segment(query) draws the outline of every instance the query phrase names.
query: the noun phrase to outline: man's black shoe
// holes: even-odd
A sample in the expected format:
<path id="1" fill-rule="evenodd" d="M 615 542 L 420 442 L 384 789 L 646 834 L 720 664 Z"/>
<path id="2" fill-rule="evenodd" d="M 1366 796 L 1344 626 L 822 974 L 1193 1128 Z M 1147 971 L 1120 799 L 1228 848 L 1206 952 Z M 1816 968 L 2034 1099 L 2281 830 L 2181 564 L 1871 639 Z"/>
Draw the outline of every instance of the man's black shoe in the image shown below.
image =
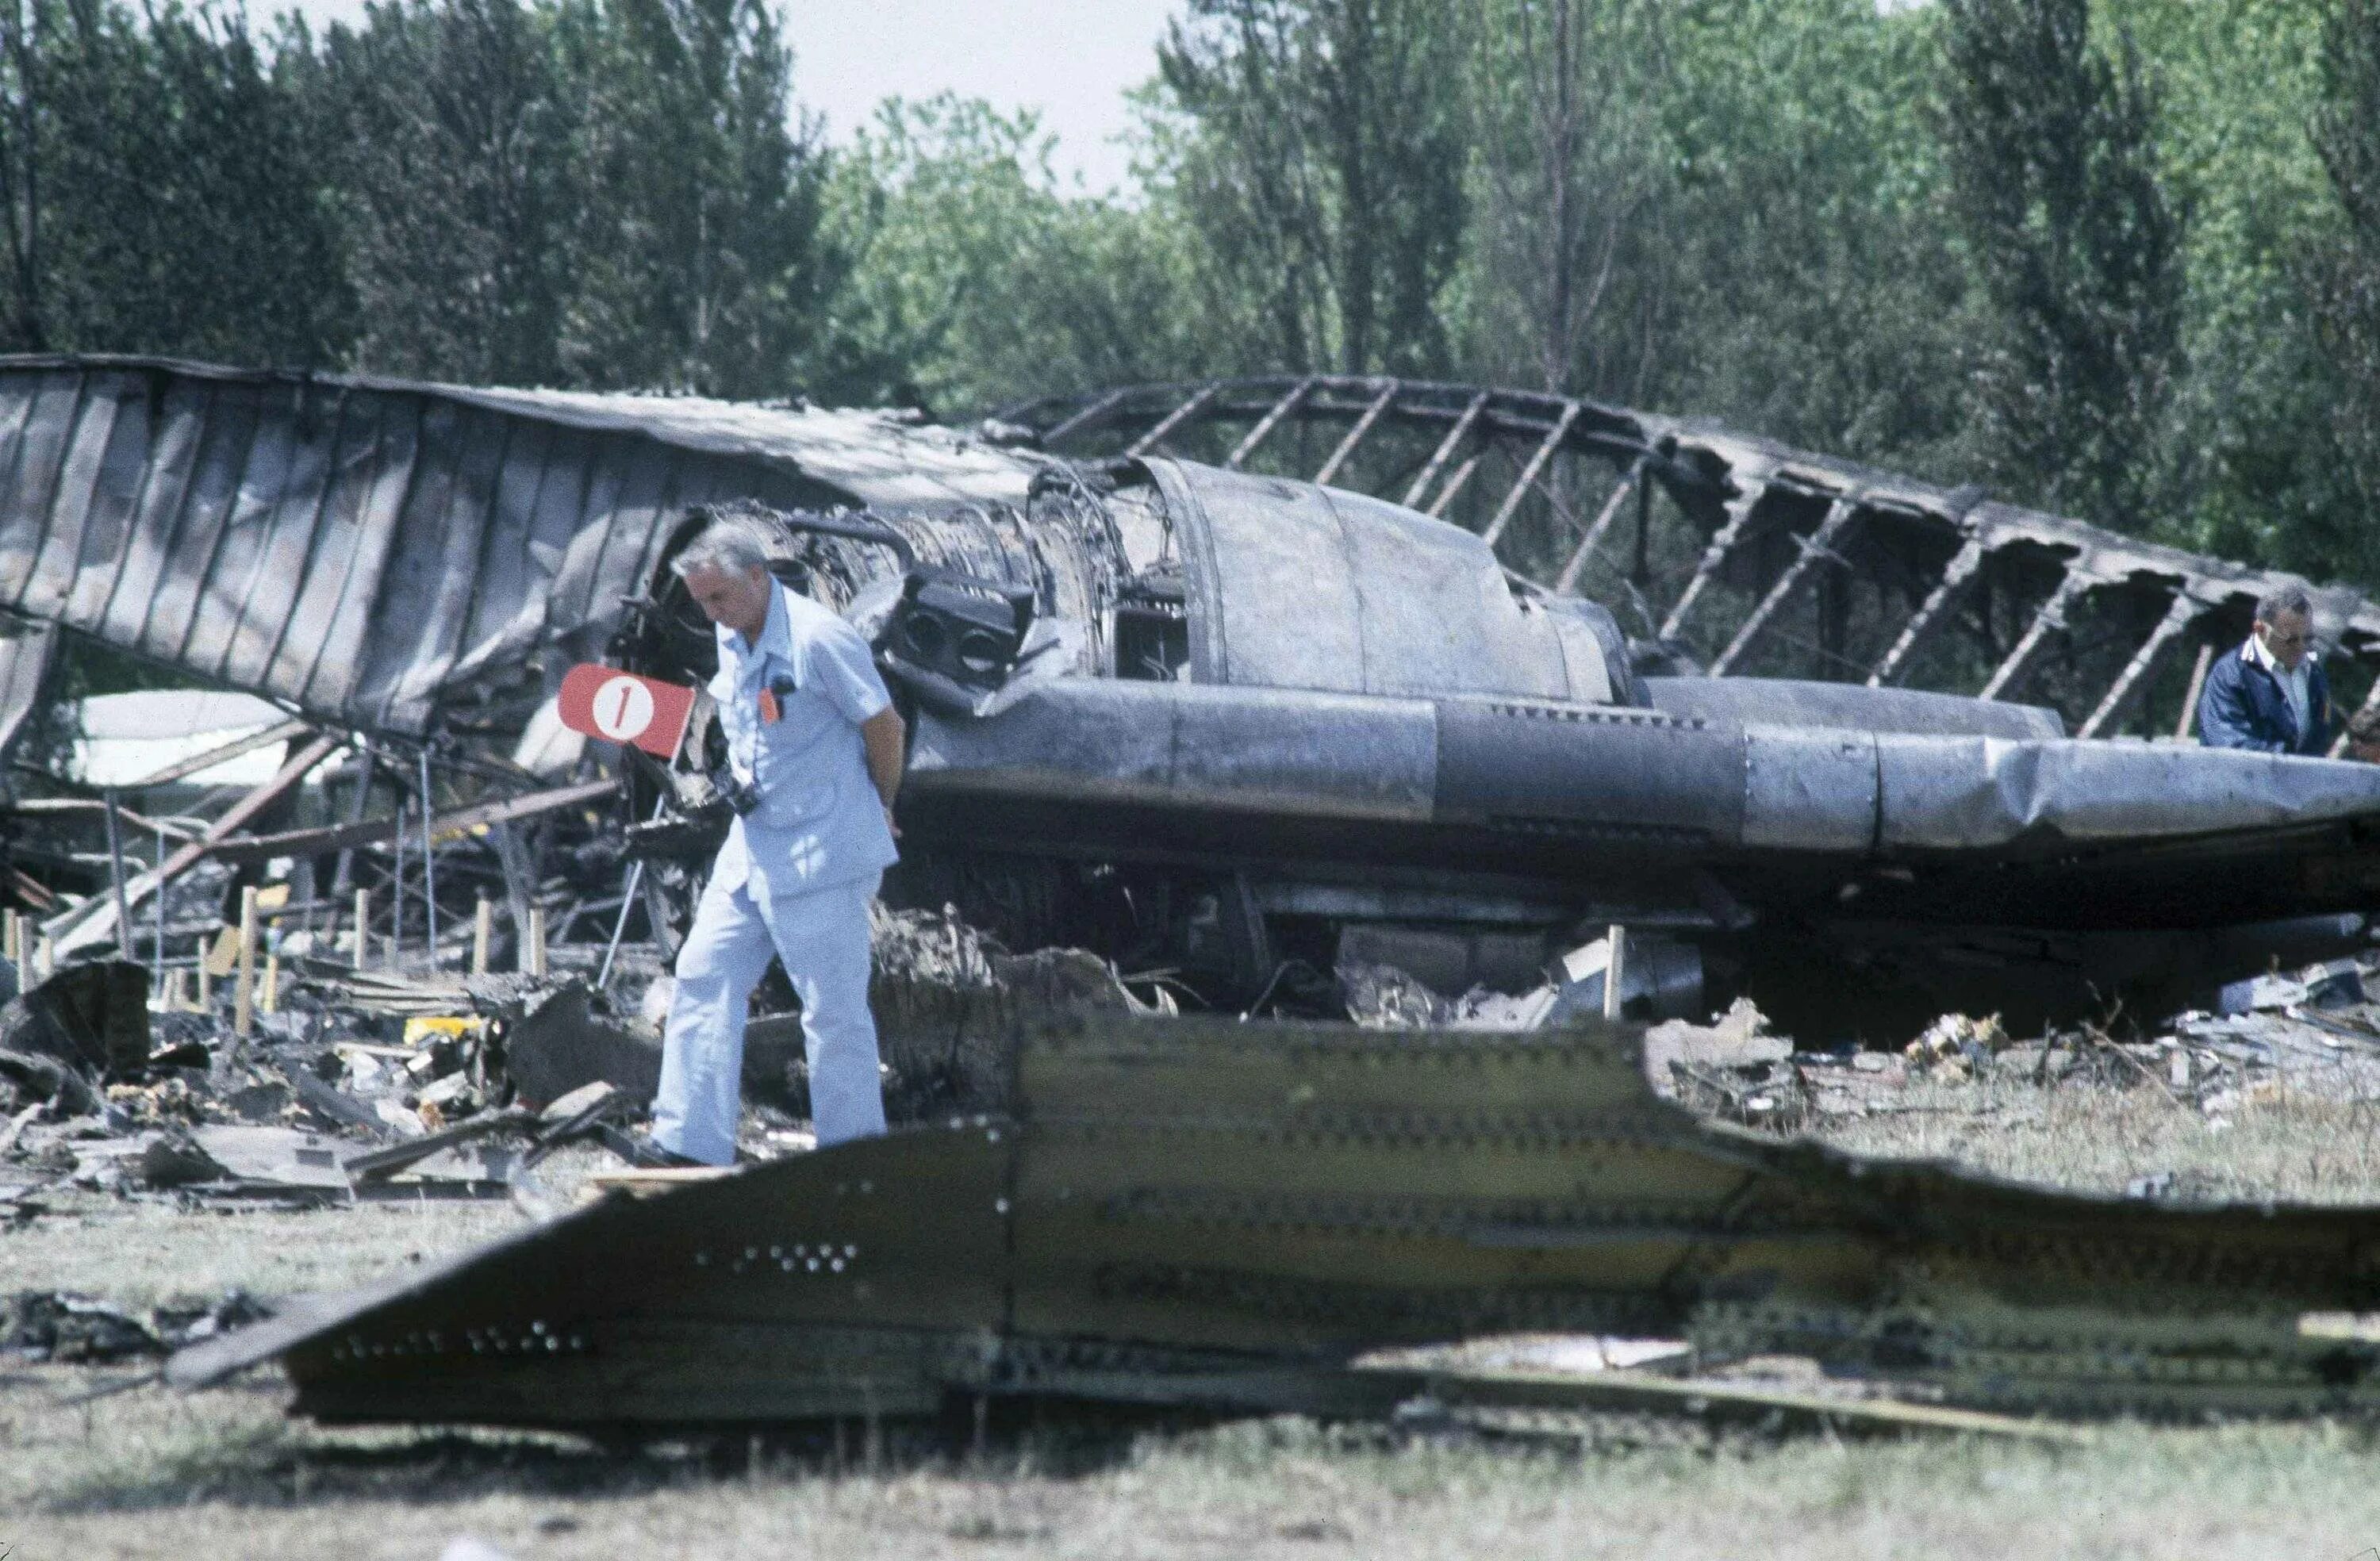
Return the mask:
<path id="1" fill-rule="evenodd" d="M 600 1124 L 595 1135 L 611 1150 L 638 1168 L 712 1168 L 708 1164 L 661 1146 L 645 1134 L 630 1134 L 610 1124 Z"/>

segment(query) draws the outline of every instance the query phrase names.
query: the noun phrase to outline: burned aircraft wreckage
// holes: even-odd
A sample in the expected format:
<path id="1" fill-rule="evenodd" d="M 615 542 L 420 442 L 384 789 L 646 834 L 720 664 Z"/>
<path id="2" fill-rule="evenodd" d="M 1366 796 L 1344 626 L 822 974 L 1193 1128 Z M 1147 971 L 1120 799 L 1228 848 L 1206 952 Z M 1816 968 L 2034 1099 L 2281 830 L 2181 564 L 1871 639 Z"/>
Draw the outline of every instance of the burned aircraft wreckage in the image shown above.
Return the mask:
<path id="1" fill-rule="evenodd" d="M 877 414 L 248 373 L 138 359 L 0 362 L 0 592 L 21 632 L 0 642 L 0 739 L 20 721 L 62 631 L 277 702 L 314 732 L 283 774 L 322 763 L 345 733 L 474 760 L 492 794 L 598 762 L 619 773 L 539 794 L 609 802 L 640 860 L 646 919 L 664 948 L 722 819 L 698 729 L 669 766 L 531 744 L 565 668 L 590 659 L 686 682 L 708 672 L 710 635 L 664 566 L 709 514 L 739 513 L 774 539 L 782 574 L 863 624 L 913 720 L 898 897 L 959 911 L 1014 948 L 1080 943 L 1220 1009 L 1329 1010 L 1325 972 L 1348 958 L 1402 967 L 1442 987 L 1519 983 L 1606 924 L 1632 928 L 1631 1014 L 1683 1012 L 1741 992 L 1817 1036 L 1886 1030 L 1951 1006 L 2036 1016 L 2191 1002 L 2225 979 L 2362 947 L 2379 861 L 2380 768 L 2105 738 L 2170 696 L 2184 647 L 2234 642 L 2270 576 L 1680 421 L 1520 392 L 1323 378 L 1134 389 L 1025 407 L 964 433 Z M 1792 1347 L 1832 1360 L 1889 1357 L 1962 1398 L 2132 1408 L 2350 1402 L 2376 1359 L 2366 1342 L 2300 1327 L 2299 1312 L 2371 1309 L 2378 1226 L 2362 1211 L 2147 1210 L 1847 1158 L 1711 1128 L 1645 1095 L 1623 1032 L 1403 1035 L 1196 1020 L 1071 1024 L 1018 1042 L 1003 1114 L 808 1156 L 643 1205 L 612 1204 L 199 1352 L 176 1369 L 188 1382 L 277 1356 L 317 1413 L 581 1423 L 905 1411 L 953 1390 L 1313 1404 L 1373 1391 L 1338 1367 L 1365 1347 L 1509 1327 L 1682 1328 L 1713 1352 Z M 2336 587 L 2316 592 L 2318 632 L 2342 662 L 2380 655 L 2380 609 Z M 127 894 L 209 852 L 265 852 L 237 808 Z M 96 891 L 45 924 L 62 949 L 106 938 Z M 624 1243 L 651 1259 L 634 1295 L 606 1276 Z M 1979 697 L 1895 686 L 1983 674 Z M 1581 583 L 1624 604 L 1635 637 Z"/>
<path id="2" fill-rule="evenodd" d="M 571 662 L 595 659 L 686 682 L 708 673 L 710 639 L 664 563 L 707 506 L 736 505 L 776 539 L 783 573 L 868 627 L 914 717 L 904 864 L 887 892 L 961 912 L 1016 948 L 1078 942 L 1232 1009 L 1310 997 L 1348 950 L 1450 989 L 1526 983 L 1585 928 L 1635 928 L 1637 1011 L 1670 1012 L 1744 991 L 1810 1035 L 1877 1033 L 1961 1006 L 2028 1019 L 2204 1001 L 2215 983 L 2360 947 L 2374 874 L 2380 773 L 2358 766 L 2065 737 L 2058 710 L 2011 701 L 2060 642 L 2068 672 L 2089 666 L 2084 609 L 2105 597 L 2143 630 L 2080 726 L 2086 739 L 2139 708 L 2186 641 L 2233 642 L 2267 576 L 1836 462 L 1589 402 L 1393 381 L 1305 380 L 1122 392 L 1025 408 L 965 435 L 870 414 L 229 372 L 146 361 L 18 359 L 0 370 L 0 579 L 21 623 L 1 685 L 28 691 L 55 627 L 287 705 L 296 717 L 401 744 L 517 734 Z M 664 940 L 717 829 L 698 733 L 671 775 L 637 769 L 621 805 L 656 864 L 648 903 Z M 1750 602 L 1709 671 L 1791 670 L 1788 614 L 1807 596 L 1830 672 L 1880 645 L 1864 681 L 1668 674 L 1723 598 Z M 2343 660 L 2380 651 L 2380 610 L 2336 588 L 2317 593 L 2319 631 Z M 1891 686 L 1921 665 L 1955 679 L 1961 601 L 1994 658 L 1976 699 Z M 1635 563 L 1609 572 L 1644 636 L 1574 589 L 1630 525 Z M 1328 443 L 1310 482 L 1245 468 Z M 1234 435 L 1212 466 L 1162 453 Z M 104 936 L 92 904 L 62 938 Z M 1426 515 L 1456 513 L 1477 499 L 1476 531 Z M 1646 599 L 1682 571 L 1657 623 Z"/>

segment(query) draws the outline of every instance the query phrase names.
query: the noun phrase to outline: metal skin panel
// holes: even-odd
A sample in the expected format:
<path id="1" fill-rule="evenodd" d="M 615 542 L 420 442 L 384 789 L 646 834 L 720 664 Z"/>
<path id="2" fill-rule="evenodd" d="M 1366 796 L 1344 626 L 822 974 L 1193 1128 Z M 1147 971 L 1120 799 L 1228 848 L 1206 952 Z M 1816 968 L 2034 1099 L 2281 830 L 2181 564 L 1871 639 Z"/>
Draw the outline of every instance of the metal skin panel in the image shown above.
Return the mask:
<path id="1" fill-rule="evenodd" d="M 1668 714 L 1708 720 L 1916 734 L 1972 735 L 2026 740 L 2052 740 L 2068 736 L 2058 712 L 2045 708 L 1900 688 L 1871 688 L 1853 684 L 1764 678 L 1650 677 L 1643 680 L 1651 706 Z"/>
<path id="2" fill-rule="evenodd" d="M 87 629 L 104 622 L 112 591 L 123 568 L 148 469 L 145 461 L 150 438 L 152 405 L 145 385 L 121 385 L 115 398 L 115 415 L 85 504 L 87 518 L 69 593 L 60 616 L 67 623 Z"/>
<path id="3" fill-rule="evenodd" d="M 918 1345 L 998 1331 L 1004 1322 L 1008 1277 L 1007 1154 L 1014 1136 L 998 1124 L 964 1124 L 855 1144 L 834 1153 L 781 1161 L 646 1202 L 620 1196 L 392 1282 L 307 1307 L 177 1362 L 178 1380 L 201 1382 L 284 1351 L 303 1402 L 336 1405 L 387 1393 L 464 1408 L 472 1417 L 530 1424 L 644 1420 L 806 1412 L 804 1398 L 824 1386 L 849 1395 L 853 1412 L 868 1383 L 858 1368 L 871 1354 L 901 1369 L 876 1389 L 879 1403 L 909 1404 Z M 836 1389 L 832 1366 L 839 1358 L 852 1376 Z"/>
<path id="4" fill-rule="evenodd" d="M 91 502 L 122 399 L 120 375 L 93 373 L 77 403 L 73 420 L 60 434 L 56 463 L 44 505 L 51 524 L 33 560 L 31 576 L 18 599 L 25 611 L 53 619 L 63 614 L 83 564 L 83 541 L 91 528 Z"/>
<path id="5" fill-rule="evenodd" d="M 420 734 L 449 701 L 522 685 L 533 699 L 541 659 L 599 656 L 623 623 L 621 599 L 647 587 L 680 505 L 719 496 L 808 504 L 1019 501 L 1040 460 L 875 414 L 792 411 L 663 398 L 496 392 L 347 377 L 235 371 L 156 359 L 35 357 L 0 359 L 0 600 L 188 672 L 273 696 L 344 726 Z"/>
<path id="6" fill-rule="evenodd" d="M 270 387 L 261 401 L 252 443 L 243 454 L 238 478 L 198 577 L 197 592 L 180 657 L 183 665 L 203 676 L 216 677 L 225 667 L 261 551 L 262 533 L 287 486 L 292 467 L 300 460 L 298 408 L 309 387 L 285 384 Z"/>
<path id="7" fill-rule="evenodd" d="M 987 720 L 956 720 L 920 709 L 910 758 L 909 783 L 924 793 L 941 790 L 1250 811 L 1281 810 L 1306 817 L 1421 820 L 1430 817 L 1437 758 L 1434 712 L 1426 702 L 1084 679 L 1058 681 Z"/>
<path id="8" fill-rule="evenodd" d="M 1885 735 L 1876 738 L 1881 793 L 1880 843 L 1888 848 L 1954 851 L 2004 847 L 2022 842 L 2148 841 L 2352 818 L 2380 810 L 2380 768 L 2319 759 L 2180 746 L 2090 742 L 2010 743 L 1996 739 Z"/>
<path id="9" fill-rule="evenodd" d="M 282 641 L 303 584 L 341 444 L 351 436 L 348 397 L 334 392 L 301 398 L 292 413 L 291 459 L 279 494 L 258 513 L 251 553 L 235 596 L 227 600 L 234 612 L 219 676 L 236 686 L 269 689 L 267 677 L 274 651 Z"/>
<path id="10" fill-rule="evenodd" d="M 1953 1399 L 2024 1395 L 2100 1410 L 2341 1408 L 2374 1400 L 2380 1357 L 2369 1344 L 2300 1337 L 2300 1313 L 2368 1310 L 2380 1301 L 2380 1209 L 2159 1204 L 2015 1185 L 1936 1165 L 1879 1160 L 1704 1124 L 1644 1084 L 1634 1030 L 1499 1035 L 1076 1016 L 1019 1042 L 1015 1120 L 979 1119 L 845 1144 L 634 1202 L 618 1198 L 361 1293 L 295 1304 L 271 1323 L 177 1354 L 167 1380 L 191 1387 L 278 1359 L 298 1385 L 300 1410 L 334 1418 L 609 1426 L 928 1410 L 943 1391 L 1052 1392 L 1137 1401 L 1245 1403 L 1267 1369 L 1326 1366 L 1382 1345 L 1532 1327 L 1687 1329 L 1716 1359 L 1788 1346 L 1846 1365 L 1937 1382 Z M 1319 1409 L 1333 1387 L 1274 1377 L 1269 1407 Z"/>
<path id="11" fill-rule="evenodd" d="M 1444 700 L 1438 703 L 1439 737 L 1438 814 L 1440 818 L 1509 824 L 1548 823 L 1694 843 L 1734 845 L 1744 832 L 1744 740 L 1740 727 L 1630 710 L 1500 701 Z"/>
<path id="12" fill-rule="evenodd" d="M 21 393 L 27 404 L 24 432 L 16 444 L 8 483 L 9 503 L 0 507 L 0 588 L 10 605 L 39 613 L 38 602 L 58 599 L 56 581 L 37 577 L 36 562 L 43 556 L 51 529 L 51 514 L 61 459 L 78 419 L 86 377 L 78 371 L 49 376 Z"/>
<path id="13" fill-rule="evenodd" d="M 1147 462 L 1180 532 L 1190 592 L 1194 671 L 1200 681 L 1405 696 L 1469 692 L 1562 699 L 1572 692 L 1561 646 L 1549 623 L 1524 617 L 1488 546 L 1466 530 L 1358 495 L 1178 462 Z"/>
<path id="14" fill-rule="evenodd" d="M 1745 793 L 1742 840 L 1746 846 L 1812 852 L 1866 853 L 1877 843 L 1879 790 L 1876 738 L 1874 733 L 1753 725 L 1745 728 Z"/>
<path id="15" fill-rule="evenodd" d="M 6 752 L 32 714 L 59 637 L 54 625 L 11 620 L 0 623 L 0 752 Z"/>
<path id="16" fill-rule="evenodd" d="M 166 568 L 171 538 L 190 489 L 206 430 L 208 402 L 191 385 L 177 382 L 166 387 L 138 510 L 124 543 L 122 566 L 96 634 L 117 646 L 137 646 Z"/>
<path id="17" fill-rule="evenodd" d="M 396 522 L 419 453 L 420 407 L 392 401 L 378 405 L 372 444 L 348 467 L 327 515 L 328 525 L 298 608 L 305 625 L 285 640 L 276 670 L 289 698 L 307 708 L 342 708 L 356 689 L 369 623 L 346 608 L 367 582 L 379 579 L 396 538 Z"/>
<path id="18" fill-rule="evenodd" d="M 182 504 L 160 542 L 165 557 L 136 649 L 155 659 L 183 665 L 216 545 L 251 456 L 268 388 L 258 384 L 226 388 L 209 395 L 197 463 Z"/>

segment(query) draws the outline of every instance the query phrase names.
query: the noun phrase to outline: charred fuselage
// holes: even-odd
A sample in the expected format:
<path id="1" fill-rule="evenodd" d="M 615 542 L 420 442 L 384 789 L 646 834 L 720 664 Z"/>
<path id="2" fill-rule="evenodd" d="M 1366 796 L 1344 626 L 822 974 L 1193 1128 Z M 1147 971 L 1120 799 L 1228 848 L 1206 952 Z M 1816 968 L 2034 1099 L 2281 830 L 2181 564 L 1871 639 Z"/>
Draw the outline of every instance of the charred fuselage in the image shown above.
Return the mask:
<path id="1" fill-rule="evenodd" d="M 903 863 L 887 893 L 962 912 L 1012 943 L 1087 943 L 1135 974 L 1169 975 L 1211 1004 L 1330 1008 L 1333 972 L 1351 962 L 1392 963 L 1442 989 L 1533 986 L 1560 951 L 1624 924 L 1643 954 L 1629 990 L 1640 1011 L 1669 1012 L 1745 991 L 1809 1036 L 1878 1032 L 1957 1006 L 2031 1020 L 2176 1006 L 2273 963 L 2326 957 L 2363 942 L 2380 775 L 2362 767 L 2168 745 L 2067 740 L 2053 711 L 1986 701 L 1835 684 L 1640 677 L 1609 613 L 1510 578 L 1475 535 L 1390 504 L 1309 484 L 1155 459 L 1044 470 L 1022 505 L 879 507 L 838 514 L 733 507 L 774 539 L 783 575 L 848 614 L 869 634 L 912 720 Z M 619 658 L 638 671 L 696 682 L 709 671 L 710 636 L 665 571 Z M 667 831 L 683 888 L 712 836 L 680 825 Z M 673 789 L 698 802 L 699 741 Z"/>

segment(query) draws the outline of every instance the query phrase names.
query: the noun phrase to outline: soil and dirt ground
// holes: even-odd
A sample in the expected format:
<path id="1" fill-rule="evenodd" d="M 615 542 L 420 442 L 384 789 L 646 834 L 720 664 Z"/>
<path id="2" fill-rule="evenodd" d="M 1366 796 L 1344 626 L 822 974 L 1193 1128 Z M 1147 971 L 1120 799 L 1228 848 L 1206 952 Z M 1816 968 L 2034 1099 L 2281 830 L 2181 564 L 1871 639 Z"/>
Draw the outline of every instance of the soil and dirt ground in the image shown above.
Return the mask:
<path id="1" fill-rule="evenodd" d="M 1506 1438 L 1439 1425 L 1331 1426 L 1290 1418 L 1224 1422 L 1019 1411 L 978 1440 L 966 1426 L 713 1438 L 610 1450 L 574 1438 L 458 1429 L 322 1429 L 285 1416 L 285 1389 L 267 1373 L 226 1389 L 183 1397 L 143 1383 L 149 1363 L 98 1366 L 0 1360 L 0 1543 L 16 1558 L 139 1556 L 572 1557 L 790 1553 L 929 1556 L 1622 1555 L 2350 1557 L 2380 1543 L 2374 1428 L 2343 1422 L 2094 1429 L 2087 1446 L 1715 1433 L 1689 1419 L 1584 1417 L 1570 1438 Z M 2380 1200 L 2380 1156 L 2362 1072 L 2380 1053 L 2380 1010 L 2352 1003 L 2245 1015 L 2124 1047 L 2089 1035 L 2029 1047 L 1972 1026 L 1910 1057 L 1810 1057 L 1692 1071 L 1706 1107 L 1744 1120 L 1772 1119 L 1864 1153 L 1944 1157 L 2000 1174 L 2140 1196 Z M 67 1184 L 0 1236 L 0 1289 L 37 1286 L 104 1298 L 128 1312 L 245 1290 L 262 1298 L 353 1283 L 500 1232 L 534 1215 L 511 1201 L 437 1199 L 231 1213 Z M 557 1199 L 609 1158 L 590 1147 L 563 1152 L 540 1170 Z M 2247 1060 L 2227 1075 L 2218 1044 Z"/>

